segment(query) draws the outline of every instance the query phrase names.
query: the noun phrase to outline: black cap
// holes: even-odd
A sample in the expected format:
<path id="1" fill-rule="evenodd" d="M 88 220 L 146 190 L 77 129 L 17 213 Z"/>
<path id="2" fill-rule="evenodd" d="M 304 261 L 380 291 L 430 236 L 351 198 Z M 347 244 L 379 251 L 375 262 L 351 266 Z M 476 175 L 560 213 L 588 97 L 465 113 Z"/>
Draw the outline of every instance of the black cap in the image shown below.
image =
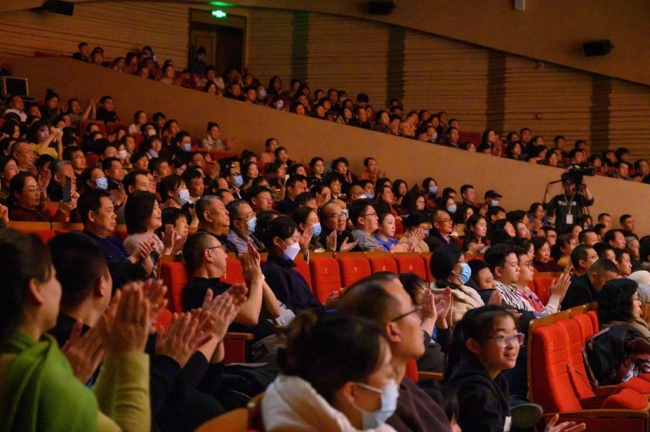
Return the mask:
<path id="1" fill-rule="evenodd" d="M 493 199 L 494 198 L 502 198 L 502 195 L 498 194 L 495 190 L 489 190 L 485 193 L 484 197 L 485 199 L 489 198 Z"/>

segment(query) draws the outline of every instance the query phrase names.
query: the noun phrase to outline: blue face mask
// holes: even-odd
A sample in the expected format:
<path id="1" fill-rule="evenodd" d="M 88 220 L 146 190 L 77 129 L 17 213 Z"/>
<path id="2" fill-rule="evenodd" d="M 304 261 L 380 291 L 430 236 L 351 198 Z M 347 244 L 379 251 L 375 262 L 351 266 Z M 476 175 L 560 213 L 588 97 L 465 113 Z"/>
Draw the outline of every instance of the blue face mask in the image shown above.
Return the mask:
<path id="1" fill-rule="evenodd" d="M 242 186 L 244 182 L 242 177 L 240 174 L 236 174 L 235 176 L 234 174 L 233 184 L 238 188 Z"/>
<path id="2" fill-rule="evenodd" d="M 322 232 L 322 228 L 320 223 L 315 223 L 317 224 L 311 225 L 311 226 L 313 233 L 313 235 L 317 237 L 320 236 L 321 232 Z"/>
<path id="3" fill-rule="evenodd" d="M 100 177 L 102 178 L 97 178 L 95 181 L 96 185 L 96 189 L 106 190 L 108 187 L 108 181 L 107 177 Z"/>
<path id="4" fill-rule="evenodd" d="M 470 266 L 466 263 L 462 263 L 461 266 L 461 274 L 457 275 L 460 280 L 461 284 L 464 285 L 467 283 L 471 276 L 472 272 Z"/>
<path id="5" fill-rule="evenodd" d="M 191 143 L 184 143 L 183 146 L 183 150 L 186 152 L 190 152 L 191 150 Z"/>
<path id="6" fill-rule="evenodd" d="M 370 193 L 366 192 L 365 195 L 367 198 L 368 199 L 372 199 L 374 198 L 374 194 L 372 193 Z"/>
<path id="7" fill-rule="evenodd" d="M 493 207 L 497 207 L 499 203 L 499 201 L 497 200 L 492 200 L 490 204 L 492 208 Z"/>
<path id="8" fill-rule="evenodd" d="M 249 234 L 253 234 L 255 231 L 257 219 L 254 216 L 252 219 L 247 222 L 247 231 Z"/>
<path id="9" fill-rule="evenodd" d="M 433 196 L 434 195 L 436 195 L 438 190 L 438 186 L 436 185 L 429 187 L 429 194 Z"/>
<path id="10" fill-rule="evenodd" d="M 447 211 L 452 214 L 454 214 L 455 213 L 457 209 L 457 205 L 456 204 L 450 205 L 452 206 L 447 207 Z"/>
<path id="11" fill-rule="evenodd" d="M 347 220 L 348 218 L 349 220 L 349 214 L 347 209 L 343 209 L 342 212 Z"/>
<path id="12" fill-rule="evenodd" d="M 430 231 L 432 230 L 428 229 L 426 231 L 425 229 L 425 234 L 428 236 L 430 236 Z"/>
<path id="13" fill-rule="evenodd" d="M 362 429 L 376 429 L 382 425 L 393 415 L 396 410 L 398 397 L 399 397 L 399 388 L 395 380 L 392 380 L 390 384 L 380 389 L 361 383 L 356 384 L 367 389 L 381 394 L 381 407 L 379 410 L 372 412 L 368 412 L 362 409 L 353 403 L 353 406 L 362 413 L 363 424 Z"/>
<path id="14" fill-rule="evenodd" d="M 431 136 L 430 140 L 431 142 L 435 142 L 436 138 L 437 140 L 438 135 L 439 134 L 435 133 Z"/>

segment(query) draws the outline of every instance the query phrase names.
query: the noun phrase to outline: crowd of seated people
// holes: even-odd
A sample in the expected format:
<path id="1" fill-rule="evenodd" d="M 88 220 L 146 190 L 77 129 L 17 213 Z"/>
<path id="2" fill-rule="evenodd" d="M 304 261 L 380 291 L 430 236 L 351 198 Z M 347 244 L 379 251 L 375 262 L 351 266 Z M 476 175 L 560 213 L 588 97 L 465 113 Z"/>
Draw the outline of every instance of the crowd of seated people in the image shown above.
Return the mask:
<path id="1" fill-rule="evenodd" d="M 0 266 L 8 275 L 1 303 L 0 380 L 4 392 L 27 384 L 28 392 L 11 395 L 27 405 L 0 405 L 12 428 L 20 429 L 45 404 L 67 407 L 73 399 L 89 405 L 84 425 L 102 430 L 189 430 L 227 410 L 246 405 L 235 395 L 248 394 L 250 384 L 224 374 L 224 335 L 227 330 L 249 332 L 280 366 L 267 370 L 262 406 L 266 430 L 309 424 L 315 430 L 453 430 L 506 430 L 506 423 L 525 428 L 534 425 L 520 413 L 527 411 L 526 350 L 519 350 L 528 329 L 517 325 L 575 306 L 595 302 L 610 279 L 621 278 L 634 283 L 642 296 L 650 297 L 650 288 L 637 281 L 650 266 L 650 237 L 638 234 L 632 215 L 623 215 L 616 230 L 608 213 L 594 218 L 582 212 L 596 200 L 585 186 L 579 195 L 574 177 L 563 177 L 560 193 L 552 198 L 550 185 L 543 200 L 524 210 L 502 208 L 499 193 L 490 189 L 480 201 L 469 183 L 455 189 L 430 177 L 412 185 L 388 174 L 371 156 L 364 161 L 364 173 L 353 173 L 344 155 L 330 163 L 315 155 L 307 166 L 292 161 L 290 150 L 273 138 L 267 139 L 265 152 L 216 153 L 233 148 L 233 140 L 219 141 L 219 125 L 210 122 L 205 139 L 188 135 L 177 121 L 157 111 L 148 122 L 146 113 L 136 112 L 133 127 L 110 129 L 119 120 L 113 98 L 104 95 L 95 116 L 107 127 L 81 121 L 77 130 L 70 116 L 49 99 L 46 108 L 22 117 L 19 100 L 5 116 L 2 140 L 0 222 L 11 227 L 11 222 L 82 222 L 83 233 L 59 234 L 45 247 L 37 238 L 9 230 L 0 233 Z M 377 273 L 319 302 L 294 261 L 320 252 L 431 253 L 432 284 L 387 272 Z M 402 119 L 400 107 L 368 116 L 367 96 L 348 103 L 334 90 L 325 118 L 334 106 L 341 107 L 338 119 L 355 126 L 441 142 L 471 151 L 472 147 L 458 142 L 458 120 L 414 112 Z M 182 297 L 184 313 L 174 316 L 166 331 L 156 321 L 165 304 L 160 274 L 162 257 L 183 255 L 189 280 Z M 544 140 L 525 131 L 508 137 L 507 156 L 534 155 L 535 163 L 550 160 L 539 148 Z M 426 392 L 404 375 L 407 363 L 416 360 L 421 370 L 443 370 L 446 358 L 445 384 L 451 391 L 436 387 Z M 536 272 L 565 271 L 551 286 L 549 298 L 542 300 L 528 288 Z M 228 252 L 241 254 L 244 283 L 228 284 L 223 281 Z M 308 88 L 292 82 L 294 103 L 318 113 Z M 499 155 L 503 146 L 494 131 L 487 130 L 477 150 Z M 77 378 L 61 398 L 36 391 L 41 380 L 54 387 L 71 381 Z M 73 430 L 74 416 L 64 409 L 43 420 Z M 550 422 L 547 431 L 579 431 L 584 426 Z M 39 361 L 37 375 L 14 380 L 19 370 Z M 150 53 L 124 58 L 123 70 L 151 57 Z M 276 109 L 282 100 L 281 82 L 272 79 L 272 85 Z M 586 154 L 581 144 L 571 151 L 572 163 L 581 163 Z M 290 322 L 284 339 L 276 335 L 273 324 Z M 117 223 L 125 223 L 128 236 L 124 241 L 115 236 Z M 624 151 L 618 153 L 616 174 L 623 178 Z M 112 397 L 124 402 L 118 409 L 109 403 Z M 561 154 L 564 140 L 557 140 L 555 149 Z M 88 55 L 98 65 L 101 52 Z M 284 345 L 278 354 L 268 347 Z M 490 392 L 476 385 L 483 380 Z"/>

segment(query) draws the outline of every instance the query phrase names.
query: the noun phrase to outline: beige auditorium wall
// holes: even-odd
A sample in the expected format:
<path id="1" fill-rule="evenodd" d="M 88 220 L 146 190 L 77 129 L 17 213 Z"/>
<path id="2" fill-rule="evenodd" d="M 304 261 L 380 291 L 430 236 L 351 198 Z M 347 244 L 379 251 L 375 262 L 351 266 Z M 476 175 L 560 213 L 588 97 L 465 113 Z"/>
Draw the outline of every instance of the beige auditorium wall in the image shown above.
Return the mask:
<path id="1" fill-rule="evenodd" d="M 215 120 L 220 123 L 225 137 L 236 137 L 238 150 L 248 148 L 260 152 L 266 138 L 273 136 L 286 146 L 294 160 L 305 162 L 317 154 L 329 160 L 345 154 L 351 161 L 353 171 L 361 172 L 363 158 L 372 154 L 392 178 L 402 177 L 411 184 L 428 176 L 434 176 L 443 187 L 450 186 L 457 188 L 464 183 L 474 183 L 480 197 L 488 189 L 495 189 L 504 195 L 502 202 L 507 209 L 527 208 L 532 201 L 541 200 L 546 182 L 559 179 L 561 170 L 456 150 L 312 119 L 225 99 L 213 97 L 203 93 L 153 82 L 101 69 L 65 58 L 23 59 L 16 64 L 17 71 L 29 77 L 36 91 L 43 91 L 48 86 L 54 87 L 65 99 L 74 96 L 84 100 L 97 93 L 114 95 L 118 114 L 127 120 L 134 111 L 142 109 L 150 113 L 159 110 L 176 119 L 196 137 L 202 137 L 207 122 Z M 650 215 L 641 204 L 650 201 L 650 186 L 606 178 L 588 178 L 588 184 L 597 199 L 591 213 L 609 211 L 615 218 L 626 212 L 634 214 L 640 234 L 650 233 Z M 100 92 L 97 86 L 98 81 L 102 83 Z"/>
<path id="2" fill-rule="evenodd" d="M 72 17 L 28 10 L 0 13 L 0 59 L 13 63 L 14 59 L 33 55 L 38 51 L 61 55 L 70 55 L 77 50 L 77 44 L 82 41 L 88 42 L 91 48 L 98 46 L 104 47 L 105 57 L 112 59 L 124 55 L 129 51 L 142 49 L 142 45 L 151 45 L 160 60 L 171 59 L 178 65 L 186 65 L 189 33 L 189 7 L 185 4 L 142 2 L 120 2 L 118 8 L 116 3 L 107 2 L 77 3 Z"/>

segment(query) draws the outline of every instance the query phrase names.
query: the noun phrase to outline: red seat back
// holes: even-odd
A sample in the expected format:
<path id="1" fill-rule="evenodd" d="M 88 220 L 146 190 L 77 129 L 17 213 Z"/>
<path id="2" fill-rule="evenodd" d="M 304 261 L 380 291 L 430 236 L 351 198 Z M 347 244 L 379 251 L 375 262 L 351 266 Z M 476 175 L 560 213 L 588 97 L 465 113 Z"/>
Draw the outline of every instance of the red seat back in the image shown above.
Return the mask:
<path id="1" fill-rule="evenodd" d="M 396 273 L 398 272 L 397 264 L 395 260 L 390 256 L 386 256 L 384 257 L 369 257 L 368 259 L 370 263 L 372 273 L 374 273 L 382 271 L 386 271 Z"/>
<path id="2" fill-rule="evenodd" d="M 352 285 L 359 280 L 370 275 L 371 273 L 370 263 L 368 259 L 363 257 L 350 257 L 340 258 L 336 257 L 340 267 L 341 279 L 343 286 L 348 287 Z"/>
<path id="3" fill-rule="evenodd" d="M 226 272 L 221 279 L 225 282 L 230 284 L 234 284 L 245 283 L 245 281 L 242 273 L 243 269 L 241 262 L 238 258 L 234 258 L 228 257 L 226 261 Z"/>
<path id="4" fill-rule="evenodd" d="M 421 277 L 422 279 L 426 280 L 427 274 L 422 258 L 416 252 L 411 254 L 394 254 L 393 257 L 397 264 L 399 274 L 400 273 L 414 273 Z"/>
<path id="5" fill-rule="evenodd" d="M 547 304 L 550 298 L 550 287 L 555 279 L 556 281 L 558 276 L 538 276 L 536 275 L 533 280 L 535 287 L 535 293 L 539 298 L 541 302 L 545 305 Z"/>
<path id="6" fill-rule="evenodd" d="M 582 409 L 570 379 L 567 366 L 568 362 L 566 343 L 566 336 L 562 327 L 554 324 L 534 329 L 529 354 L 531 363 L 530 370 L 530 382 L 532 398 L 531 402 L 541 405 L 544 411 L 551 413 L 555 412 L 578 411 Z"/>
<path id="7" fill-rule="evenodd" d="M 575 392 L 580 399 L 595 397 L 595 393 L 593 391 L 583 362 L 582 349 L 586 341 L 582 337 L 582 331 L 577 321 L 573 319 L 565 319 L 556 322 L 555 324 L 561 327 L 564 331 L 565 335 L 569 368 L 568 370 Z"/>
<path id="8" fill-rule="evenodd" d="M 35 229 L 24 229 L 20 228 L 22 229 L 15 229 L 18 231 L 22 233 L 29 234 L 36 234 L 45 244 L 55 236 L 55 232 L 53 230 Z"/>
<path id="9" fill-rule="evenodd" d="M 594 333 L 598 332 L 600 329 L 598 317 L 597 312 L 593 310 L 587 312 L 587 314 L 591 320 L 592 322 L 592 326 L 594 330 Z"/>
<path id="10" fill-rule="evenodd" d="M 598 329 L 594 329 L 592 321 L 588 314 L 582 314 L 576 315 L 571 318 L 577 322 L 580 327 L 582 340 L 584 341 L 598 331 Z"/>
<path id="11" fill-rule="evenodd" d="M 424 263 L 426 275 L 426 281 L 428 282 L 432 282 L 436 279 L 432 276 L 431 269 L 431 259 L 432 253 L 430 252 L 428 253 L 423 253 L 422 252 L 421 257 Z"/>
<path id="12" fill-rule="evenodd" d="M 294 262 L 296 265 L 295 270 L 303 276 L 313 294 L 310 268 L 308 262 L 303 259 L 295 259 Z"/>
<path id="13" fill-rule="evenodd" d="M 100 132 L 105 136 L 107 135 L 106 125 L 103 121 L 93 120 L 82 120 L 82 124 L 81 125 L 82 129 L 81 132 L 81 136 L 84 137 L 87 135 L 86 132 L 87 127 L 89 124 L 93 124 L 97 125 Z"/>
<path id="14" fill-rule="evenodd" d="M 407 362 L 405 370 L 405 377 L 412 381 L 413 382 L 418 382 L 419 378 L 417 363 L 415 359 L 412 359 Z"/>
<path id="15" fill-rule="evenodd" d="M 340 275 L 340 271 L 338 263 L 336 259 L 329 257 L 325 257 L 321 258 L 311 258 L 309 264 L 312 281 L 312 290 L 317 299 L 322 303 L 327 299 L 332 292 L 340 290 L 342 286 Z"/>
<path id="16" fill-rule="evenodd" d="M 184 263 L 180 262 L 162 262 L 160 269 L 160 276 L 163 280 L 167 288 L 166 296 L 168 300 L 168 308 L 172 312 L 182 312 L 182 290 L 187 284 L 187 271 Z"/>

